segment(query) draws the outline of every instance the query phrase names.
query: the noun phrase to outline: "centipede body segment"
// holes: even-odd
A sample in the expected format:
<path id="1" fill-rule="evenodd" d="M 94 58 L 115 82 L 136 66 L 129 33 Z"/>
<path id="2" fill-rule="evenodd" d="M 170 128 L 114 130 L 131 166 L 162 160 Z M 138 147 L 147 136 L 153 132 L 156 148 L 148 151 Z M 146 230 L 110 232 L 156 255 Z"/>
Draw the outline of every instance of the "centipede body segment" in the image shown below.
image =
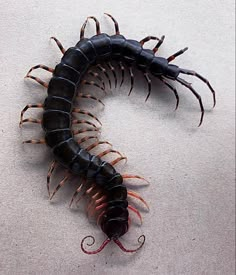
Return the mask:
<path id="1" fill-rule="evenodd" d="M 198 100 L 201 111 L 199 126 L 203 123 L 204 107 L 200 96 L 190 83 L 183 79 L 180 75 L 188 75 L 196 77 L 205 83 L 212 93 L 214 107 L 216 100 L 214 91 L 208 80 L 193 70 L 184 69 L 169 63 L 185 52 L 187 48 L 178 51 L 167 58 L 156 56 L 159 48 L 164 40 L 164 35 L 160 38 L 150 35 L 139 41 L 128 39 L 120 34 L 118 22 L 109 14 L 105 14 L 110 17 L 114 24 L 115 34 L 110 36 L 101 32 L 99 21 L 93 16 L 87 18 L 81 29 L 79 42 L 75 46 L 65 50 L 57 38 L 52 37 L 63 55 L 60 63 L 54 69 L 41 64 L 31 68 L 26 76 L 36 81 L 47 89 L 47 96 L 44 103 L 28 104 L 21 112 L 20 125 L 27 122 L 41 124 L 45 134 L 43 139 L 35 139 L 24 141 L 24 143 L 41 144 L 46 144 L 52 151 L 54 158 L 47 175 L 47 189 L 51 200 L 60 188 L 64 186 L 73 176 L 81 179 L 71 200 L 70 205 L 84 196 L 89 198 L 87 209 L 88 215 L 96 218 L 98 224 L 107 237 L 103 243 L 97 250 L 89 251 L 85 249 L 84 242 L 89 237 L 93 242 L 87 245 L 92 245 L 95 241 L 94 237 L 90 236 L 85 237 L 81 243 L 81 250 L 88 254 L 95 254 L 101 251 L 108 243 L 112 241 L 125 252 L 135 252 L 143 246 L 145 239 L 144 235 L 140 236 L 138 240 L 140 244 L 137 249 L 126 249 L 118 239 L 128 231 L 130 223 L 129 210 L 136 214 L 137 218 L 142 222 L 140 211 L 134 207 L 129 199 L 131 197 L 138 200 L 148 208 L 146 201 L 138 194 L 127 188 L 124 182 L 128 179 L 144 180 L 141 176 L 127 174 L 121 175 L 113 165 L 127 158 L 117 151 L 110 148 L 95 156 L 91 151 L 101 144 L 112 145 L 106 141 L 99 141 L 95 133 L 99 130 L 100 120 L 87 110 L 80 109 L 75 105 L 75 100 L 87 99 L 103 104 L 99 97 L 78 92 L 80 85 L 91 85 L 106 93 L 106 80 L 111 88 L 110 70 L 116 87 L 118 83 L 117 73 L 121 74 L 120 87 L 123 83 L 125 72 L 129 74 L 131 86 L 128 95 L 132 92 L 135 78 L 133 71 L 134 66 L 143 73 L 148 88 L 147 101 L 151 93 L 151 80 L 154 76 L 159 79 L 173 92 L 176 99 L 176 109 L 178 108 L 179 98 L 178 92 L 170 81 L 176 81 L 187 88 Z M 54 170 L 59 164 L 67 170 L 65 176 L 51 194 L 50 190 L 50 180 Z M 43 69 L 53 74 L 48 84 L 30 73 L 37 69 Z M 30 108 L 39 108 L 43 109 L 42 119 L 24 118 L 24 113 Z M 96 35 L 90 38 L 85 38 L 84 34 L 88 20 L 94 20 L 96 27 Z M 157 43 L 152 50 L 144 48 L 146 42 L 156 39 Z M 110 163 L 101 158 L 108 154 L 117 155 Z M 87 147 L 83 145 L 89 139 L 94 140 L 92 144 Z M 73 130 L 74 125 L 84 126 L 79 130 Z M 86 137 L 80 138 L 80 133 L 90 133 Z M 113 62 L 117 63 L 120 72 L 116 71 Z M 83 118 L 75 118 L 73 114 L 83 115 Z M 93 77 L 94 81 L 87 80 L 86 75 Z"/>

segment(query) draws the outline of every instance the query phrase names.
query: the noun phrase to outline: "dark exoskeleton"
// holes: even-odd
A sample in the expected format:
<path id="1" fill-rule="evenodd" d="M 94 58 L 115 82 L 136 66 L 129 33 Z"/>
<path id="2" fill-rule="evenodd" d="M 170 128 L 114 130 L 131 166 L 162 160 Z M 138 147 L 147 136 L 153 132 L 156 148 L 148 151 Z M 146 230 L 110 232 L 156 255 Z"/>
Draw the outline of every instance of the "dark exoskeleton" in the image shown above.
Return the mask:
<path id="1" fill-rule="evenodd" d="M 50 177 L 56 162 L 62 164 L 71 174 L 80 176 L 87 180 L 83 184 L 87 190 L 97 189 L 104 198 L 95 208 L 98 213 L 98 218 L 101 229 L 108 237 L 98 250 L 92 251 L 86 251 L 83 244 L 86 238 L 91 237 L 94 243 L 95 239 L 91 236 L 85 237 L 80 244 L 84 253 L 93 254 L 100 252 L 112 239 L 123 251 L 133 252 L 141 248 L 145 240 L 143 235 L 139 237 L 140 246 L 134 250 L 124 248 L 118 239 L 127 232 L 129 225 L 129 216 L 128 207 L 140 217 L 139 211 L 128 204 L 127 195 L 132 196 L 147 204 L 138 194 L 127 190 L 122 180 L 128 176 L 123 176 L 114 169 L 113 165 L 125 157 L 120 157 L 112 163 L 105 162 L 98 156 L 92 155 L 89 150 L 81 148 L 81 142 L 85 140 L 75 141 L 75 135 L 79 133 L 72 130 L 72 124 L 79 123 L 93 124 L 88 121 L 72 120 L 72 114 L 77 113 L 87 115 L 100 121 L 90 113 L 74 107 L 75 100 L 78 96 L 78 87 L 81 83 L 99 87 L 104 90 L 104 83 L 99 75 L 89 70 L 90 67 L 96 66 L 98 70 L 102 71 L 108 79 L 110 84 L 110 79 L 105 68 L 99 63 L 106 62 L 113 75 L 117 86 L 117 76 L 111 61 L 116 61 L 122 73 L 121 86 L 124 80 L 124 64 L 128 69 L 131 80 L 130 94 L 133 88 L 134 78 L 132 69 L 134 66 L 143 72 L 148 85 L 148 91 L 147 100 L 151 92 L 151 80 L 150 75 L 157 77 L 174 92 L 177 101 L 176 108 L 178 107 L 179 97 L 175 87 L 170 84 L 167 79 L 175 80 L 190 89 L 199 102 L 201 110 L 200 126 L 203 120 L 204 110 L 201 98 L 191 85 L 178 75 L 186 74 L 195 76 L 207 84 L 213 94 L 214 106 L 215 104 L 215 93 L 212 87 L 206 79 L 194 71 L 183 69 L 169 63 L 188 49 L 181 50 L 167 58 L 154 56 L 163 42 L 164 36 L 160 38 L 149 36 L 139 42 L 134 40 L 127 39 L 120 34 L 117 22 L 111 15 L 107 14 L 114 21 L 116 34 L 111 36 L 100 32 L 100 25 L 95 17 L 89 17 L 96 21 L 97 34 L 89 39 L 83 37 L 88 18 L 82 27 L 80 40 L 75 46 L 65 50 L 57 39 L 53 37 L 63 54 L 61 62 L 53 69 L 43 65 L 37 65 L 30 70 L 27 76 L 34 79 L 47 88 L 48 95 L 43 104 L 27 105 L 23 110 L 21 116 L 21 123 L 28 122 L 41 123 L 45 133 L 45 140 L 30 140 L 25 143 L 46 143 L 52 150 L 56 160 L 50 168 L 48 176 L 48 191 Z M 53 72 L 53 76 L 48 84 L 29 74 L 32 70 L 40 68 Z M 23 119 L 24 112 L 31 107 L 45 108 L 42 120 L 28 119 Z M 92 81 L 82 80 L 87 72 L 102 81 L 103 87 Z M 144 49 L 143 46 L 148 40 L 159 40 L 154 50 Z M 67 177 L 60 183 L 52 195 L 63 185 Z M 96 97 L 82 95 L 79 97 L 92 98 L 100 102 Z M 80 186 L 73 197 L 82 190 Z"/>

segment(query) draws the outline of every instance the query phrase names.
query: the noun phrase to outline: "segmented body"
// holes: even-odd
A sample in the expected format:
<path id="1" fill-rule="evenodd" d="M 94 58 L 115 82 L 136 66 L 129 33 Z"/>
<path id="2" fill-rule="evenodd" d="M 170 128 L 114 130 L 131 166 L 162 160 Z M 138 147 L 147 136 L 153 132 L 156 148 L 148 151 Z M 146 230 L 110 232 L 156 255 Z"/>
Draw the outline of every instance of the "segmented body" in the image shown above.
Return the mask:
<path id="1" fill-rule="evenodd" d="M 116 28 L 116 34 L 111 36 L 100 32 L 100 27 L 97 20 L 93 18 L 96 22 L 97 30 L 97 34 L 89 39 L 83 37 L 83 33 L 80 41 L 74 46 L 65 51 L 60 63 L 53 69 L 53 76 L 49 82 L 47 91 L 48 95 L 45 100 L 44 104 L 39 107 L 44 107 L 43 117 L 41 122 L 45 133 L 45 143 L 51 148 L 57 162 L 63 165 L 71 174 L 80 176 L 86 180 L 87 187 L 86 189 L 88 194 L 91 190 L 96 190 L 95 194 L 102 194 L 101 199 L 95 208 L 102 231 L 106 234 L 108 238 L 98 250 L 94 252 L 88 252 L 83 249 L 86 253 L 90 254 L 97 253 L 111 240 L 115 242 L 124 250 L 128 252 L 136 251 L 125 249 L 117 239 L 127 232 L 129 225 L 129 217 L 127 195 L 127 189 L 123 183 L 123 176 L 117 172 L 113 165 L 90 153 L 85 149 L 75 140 L 74 133 L 72 129 L 72 114 L 75 110 L 74 106 L 74 102 L 78 94 L 78 89 L 85 75 L 91 67 L 101 63 L 115 61 L 121 65 L 125 64 L 129 69 L 132 83 L 132 68 L 134 66 L 143 72 L 149 85 L 149 95 L 151 90 L 149 74 L 157 77 L 175 92 L 178 107 L 178 95 L 174 87 L 169 84 L 166 79 L 176 80 L 189 88 L 198 99 L 201 107 L 202 114 L 200 124 L 201 124 L 204 112 L 200 96 L 196 92 L 190 85 L 179 77 L 179 73 L 190 74 L 196 76 L 205 82 L 211 90 L 215 101 L 215 96 L 214 91 L 207 80 L 198 74 L 192 71 L 182 69 L 175 65 L 169 64 L 175 57 L 183 53 L 186 49 L 178 52 L 167 59 L 161 57 L 155 56 L 155 51 L 143 48 L 143 44 L 150 39 L 145 39 L 140 42 L 133 40 L 127 39 L 119 33 L 119 29 Z M 84 111 L 77 110 L 78 114 Z M 117 22 L 112 18 L 115 23 Z"/>

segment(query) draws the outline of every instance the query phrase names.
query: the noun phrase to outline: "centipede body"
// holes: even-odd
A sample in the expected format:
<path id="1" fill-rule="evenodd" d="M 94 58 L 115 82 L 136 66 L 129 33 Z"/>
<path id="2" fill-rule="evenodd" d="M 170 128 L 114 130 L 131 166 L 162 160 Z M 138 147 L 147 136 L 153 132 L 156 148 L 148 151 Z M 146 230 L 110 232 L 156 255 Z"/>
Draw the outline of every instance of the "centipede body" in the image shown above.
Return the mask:
<path id="1" fill-rule="evenodd" d="M 141 248 L 145 240 L 143 235 L 138 239 L 141 243 L 137 249 L 126 249 L 118 239 L 129 230 L 130 219 L 128 210 L 135 212 L 141 221 L 141 216 L 138 210 L 129 203 L 128 197 L 133 197 L 139 200 L 148 207 L 146 202 L 142 199 L 140 195 L 126 188 L 124 181 L 128 178 L 143 179 L 135 175 L 121 175 L 113 166 L 125 157 L 115 150 L 109 149 L 98 155 L 94 155 L 89 151 L 103 142 L 97 141 L 87 148 L 83 147 L 82 143 L 95 136 L 88 136 L 78 140 L 75 138 L 78 134 L 91 131 L 97 131 L 97 126 L 100 122 L 95 116 L 86 110 L 75 107 L 75 100 L 81 98 L 93 99 L 103 104 L 100 99 L 94 96 L 77 93 L 82 84 L 96 86 L 105 92 L 104 80 L 99 73 L 94 72 L 91 68 L 96 67 L 108 80 L 111 86 L 108 70 L 112 71 L 115 81 L 115 87 L 117 83 L 116 69 L 111 62 L 116 62 L 120 69 L 122 77 L 121 86 L 123 82 L 125 69 L 129 72 L 131 84 L 129 95 L 132 91 L 134 82 L 133 68 L 135 67 L 143 73 L 148 86 L 147 100 L 151 93 L 151 78 L 155 77 L 161 80 L 166 86 L 172 90 L 176 98 L 176 110 L 179 102 L 179 98 L 177 90 L 168 80 L 176 81 L 190 90 L 197 99 L 201 110 L 200 126 L 203 120 L 204 110 L 203 104 L 200 96 L 190 84 L 178 75 L 185 74 L 194 76 L 206 83 L 212 93 L 215 106 L 215 93 L 208 80 L 194 71 L 181 68 L 176 65 L 170 64 L 176 57 L 184 53 L 187 49 L 186 47 L 167 58 L 160 57 L 155 55 L 164 40 L 164 35 L 160 39 L 154 36 L 148 36 L 140 41 L 129 39 L 120 34 L 118 23 L 111 15 L 107 14 L 115 24 L 115 34 L 110 36 L 101 32 L 98 20 L 92 16 L 87 19 L 81 28 L 80 39 L 76 45 L 66 50 L 57 39 L 53 37 L 63 55 L 60 63 L 54 68 L 50 68 L 44 65 L 37 65 L 31 68 L 26 77 L 34 79 L 47 89 L 47 96 L 44 103 L 32 104 L 27 105 L 21 113 L 21 124 L 27 122 L 40 123 L 45 133 L 45 138 L 38 140 L 29 140 L 24 143 L 45 144 L 51 149 L 55 159 L 49 169 L 47 180 L 47 187 L 50 194 L 50 178 L 56 165 L 60 164 L 67 170 L 67 174 L 50 196 L 51 200 L 58 190 L 73 176 L 81 177 L 82 181 L 78 187 L 72 198 L 71 203 L 82 190 L 91 200 L 88 206 L 88 212 L 95 216 L 100 227 L 107 237 L 101 247 L 94 251 L 87 251 L 84 247 L 84 238 L 81 243 L 82 250 L 88 254 L 95 254 L 101 251 L 112 240 L 125 252 L 133 252 Z M 43 114 L 42 119 L 23 119 L 23 115 L 28 108 L 43 108 Z M 52 73 L 52 77 L 48 83 L 30 74 L 33 70 L 40 68 Z M 96 34 L 90 38 L 84 38 L 85 26 L 90 18 L 96 22 Z M 117 153 L 120 157 L 109 163 L 101 158 L 108 153 Z M 72 114 L 82 114 L 94 119 L 96 124 L 84 119 L 74 119 Z M 157 40 L 157 44 L 152 50 L 144 48 L 144 44 L 150 40 Z M 93 129 L 84 128 L 78 132 L 71 127 L 76 124 L 85 124 Z M 86 73 L 92 76 L 101 83 L 85 80 Z"/>

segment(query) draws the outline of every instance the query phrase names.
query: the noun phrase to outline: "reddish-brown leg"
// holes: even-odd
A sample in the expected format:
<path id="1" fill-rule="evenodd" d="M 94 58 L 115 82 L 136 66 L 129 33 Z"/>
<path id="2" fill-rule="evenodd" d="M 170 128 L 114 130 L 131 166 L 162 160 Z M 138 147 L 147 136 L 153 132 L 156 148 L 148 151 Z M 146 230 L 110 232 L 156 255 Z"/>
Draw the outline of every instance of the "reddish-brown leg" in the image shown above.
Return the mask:
<path id="1" fill-rule="evenodd" d="M 115 87 L 117 87 L 117 78 L 114 66 L 109 62 L 108 61 L 107 65 L 112 72 L 113 76 L 115 80 Z"/>
<path id="2" fill-rule="evenodd" d="M 94 127 L 96 130 L 97 126 L 96 125 L 89 121 L 85 120 L 74 119 L 73 121 L 72 119 L 72 123 L 73 125 L 80 124 L 85 124 L 90 125 Z"/>
<path id="3" fill-rule="evenodd" d="M 77 140 L 77 143 L 80 144 L 86 141 L 92 139 L 96 139 L 97 140 L 99 139 L 95 136 L 87 136 L 79 140 Z"/>
<path id="4" fill-rule="evenodd" d="M 87 26 L 88 19 L 86 19 L 86 20 L 82 26 L 81 28 L 80 35 L 80 40 L 84 39 L 84 35 L 86 24 Z"/>
<path id="5" fill-rule="evenodd" d="M 89 69 L 88 74 L 96 78 L 102 83 L 102 84 L 105 91 L 105 84 L 101 76 L 97 73 L 90 70 Z"/>
<path id="6" fill-rule="evenodd" d="M 151 93 L 151 80 L 147 72 L 143 74 L 145 75 L 144 76 L 148 84 L 148 94 L 145 100 L 145 103 L 147 101 Z"/>
<path id="7" fill-rule="evenodd" d="M 184 47 L 186 48 L 180 50 L 174 54 L 167 58 L 168 63 L 174 60 L 177 56 L 181 55 L 186 51 L 188 50 L 188 47 Z"/>
<path id="8" fill-rule="evenodd" d="M 159 41 L 161 40 L 157 37 L 153 36 L 148 36 L 146 37 L 140 41 L 140 43 L 142 46 L 147 42 L 151 40 L 159 40 Z"/>
<path id="9" fill-rule="evenodd" d="M 118 62 L 119 67 L 121 70 L 121 80 L 120 87 L 121 87 L 124 81 L 125 69 L 124 64 L 123 66 L 122 62 Z"/>
<path id="10" fill-rule="evenodd" d="M 130 90 L 128 94 L 129 97 L 133 89 L 134 81 L 134 76 L 133 72 L 132 67 L 129 67 L 129 72 L 130 76 L 131 86 Z"/>
<path id="11" fill-rule="evenodd" d="M 43 69 L 52 73 L 54 72 L 54 69 L 44 65 L 40 64 L 38 65 L 37 65 L 33 67 L 28 71 L 27 75 L 34 70 L 39 68 Z"/>
<path id="12" fill-rule="evenodd" d="M 149 207 L 146 201 L 137 193 L 133 191 L 129 191 L 131 190 L 127 191 L 128 196 L 133 197 L 141 201 L 147 208 L 149 211 Z"/>
<path id="13" fill-rule="evenodd" d="M 69 205 L 70 208 L 74 200 L 82 189 L 85 182 L 84 179 L 73 195 Z"/>
<path id="14" fill-rule="evenodd" d="M 177 110 L 179 103 L 179 98 L 177 90 L 174 86 L 172 86 L 168 81 L 167 82 L 165 78 L 161 76 L 162 77 L 159 77 L 160 80 L 173 91 L 176 98 L 176 105 L 175 110 Z"/>
<path id="15" fill-rule="evenodd" d="M 140 176 L 136 175 L 124 174 L 122 175 L 123 179 L 139 179 L 144 181 L 148 183 L 150 182 L 148 181 L 144 178 Z"/>
<path id="16" fill-rule="evenodd" d="M 107 71 L 101 64 L 97 64 L 96 66 L 99 70 L 103 72 L 107 79 L 108 80 L 110 89 L 111 89 L 111 81 L 108 73 L 107 72 Z"/>
<path id="17" fill-rule="evenodd" d="M 95 21 L 96 27 L 96 33 L 97 35 L 101 34 L 99 21 L 93 16 L 90 16 L 86 19 L 93 19 Z"/>
<path id="18" fill-rule="evenodd" d="M 66 51 L 59 40 L 58 39 L 54 37 L 50 37 L 50 39 L 53 39 L 56 43 L 63 55 L 64 55 L 64 54 Z"/>
<path id="19" fill-rule="evenodd" d="M 121 157 L 117 158 L 109 163 L 113 166 L 115 165 L 122 160 L 126 160 L 127 162 L 127 157 Z"/>
<path id="20" fill-rule="evenodd" d="M 113 145 L 106 141 L 99 141 L 97 142 L 96 142 L 92 144 L 86 148 L 85 149 L 86 151 L 90 151 L 96 147 L 101 144 L 107 144 L 111 146 Z"/>
<path id="21" fill-rule="evenodd" d="M 66 182 L 71 176 L 68 172 L 62 180 L 57 186 L 54 190 L 51 196 L 50 195 L 50 200 L 52 200 L 52 199 L 59 189 L 63 186 L 64 186 L 64 185 Z"/>
<path id="22" fill-rule="evenodd" d="M 101 158 L 106 155 L 110 153 L 115 153 L 122 157 L 123 157 L 121 153 L 115 150 L 111 149 L 108 149 L 103 152 L 97 155 L 97 157 Z"/>
<path id="23" fill-rule="evenodd" d="M 78 113 L 82 114 L 87 115 L 93 118 L 101 125 L 102 125 L 102 124 L 96 116 L 95 116 L 91 113 L 87 111 L 79 109 L 80 108 L 73 108 L 72 112 L 74 113 Z"/>
<path id="24" fill-rule="evenodd" d="M 19 125 L 21 126 L 23 122 L 23 117 L 25 112 L 30 108 L 43 108 L 43 104 L 42 103 L 38 103 L 36 104 L 30 104 L 26 105 L 22 111 L 21 112 L 20 121 Z"/>
<path id="25" fill-rule="evenodd" d="M 139 211 L 134 207 L 130 205 L 128 205 L 128 209 L 129 209 L 135 213 L 136 213 L 136 214 L 139 218 L 142 225 L 143 220 L 142 222 L 142 217 Z"/>
<path id="26" fill-rule="evenodd" d="M 159 48 L 162 44 L 165 38 L 164 34 L 158 42 L 157 45 L 153 48 L 153 52 L 156 53 L 157 52 Z"/>
<path id="27" fill-rule="evenodd" d="M 104 88 L 98 84 L 93 81 L 84 80 L 83 79 L 81 83 L 85 85 L 89 85 L 94 86 L 100 89 L 106 94 L 106 92 Z"/>
<path id="28" fill-rule="evenodd" d="M 48 88 L 48 83 L 47 83 L 43 81 L 37 77 L 32 76 L 27 74 L 25 77 L 26 78 L 30 78 L 34 80 L 44 87 L 47 88 Z"/>
<path id="29" fill-rule="evenodd" d="M 24 143 L 32 144 L 46 144 L 46 143 L 45 139 L 33 139 L 31 140 L 26 140 L 21 143 L 26 144 Z"/>
<path id="30" fill-rule="evenodd" d="M 116 35 L 120 35 L 119 27 L 118 23 L 114 18 L 113 16 L 107 13 L 103 13 L 106 15 L 110 17 L 114 23 L 115 27 L 115 33 Z"/>
<path id="31" fill-rule="evenodd" d="M 28 122 L 33 123 L 41 124 L 42 122 L 42 120 L 41 119 L 27 118 L 29 119 L 24 119 L 21 121 L 21 125 L 24 123 Z"/>
<path id="32" fill-rule="evenodd" d="M 103 102 L 99 99 L 96 97 L 89 94 L 87 94 L 79 93 L 77 96 L 77 98 L 82 98 L 91 99 L 97 101 L 103 105 L 104 106 L 105 106 Z"/>
<path id="33" fill-rule="evenodd" d="M 90 129 L 92 128 L 85 128 L 78 130 L 74 130 L 72 131 L 74 136 L 75 135 L 81 134 L 87 132 L 97 132 L 100 130 L 98 128 L 92 129 L 94 128 Z"/>
<path id="34" fill-rule="evenodd" d="M 57 161 L 55 160 L 54 159 L 50 165 L 47 176 L 47 189 L 49 197 L 50 197 L 50 182 L 52 174 L 57 165 Z"/>

